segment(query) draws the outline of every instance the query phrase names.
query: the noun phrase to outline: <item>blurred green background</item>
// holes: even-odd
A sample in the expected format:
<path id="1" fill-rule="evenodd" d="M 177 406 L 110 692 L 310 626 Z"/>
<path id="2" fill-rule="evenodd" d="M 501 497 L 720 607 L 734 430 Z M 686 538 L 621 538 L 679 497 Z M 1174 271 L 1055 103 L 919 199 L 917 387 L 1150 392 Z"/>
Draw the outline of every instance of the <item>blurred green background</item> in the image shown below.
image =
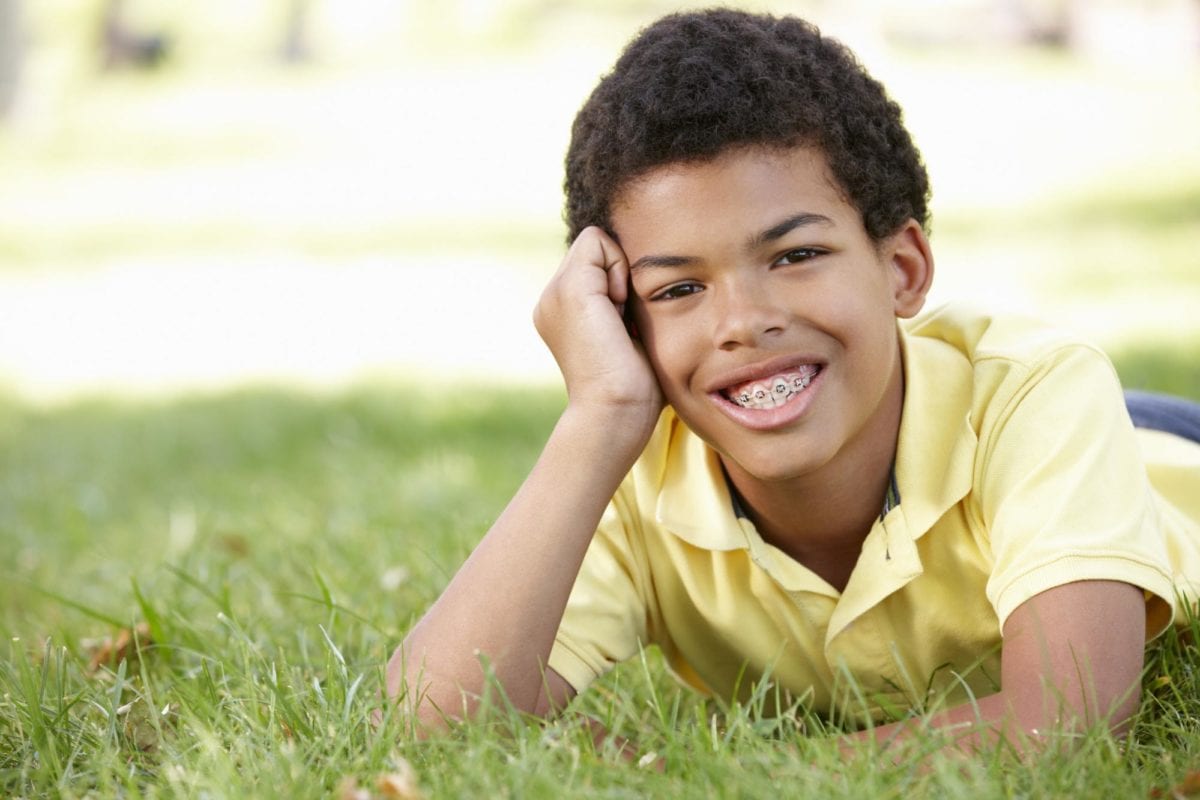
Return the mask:
<path id="1" fill-rule="evenodd" d="M 263 382 L 303 387 L 338 387 L 374 379 L 555 383 L 555 370 L 528 323 L 530 308 L 562 253 L 561 164 L 572 114 L 630 34 L 664 11 L 703 4 L 641 0 L 277 0 L 168 3 L 157 0 L 0 0 L 0 388 L 34 403 L 94 394 L 167 395 Z M 1196 362 L 1200 347 L 1200 4 L 1192 0 L 928 0 L 735 3 L 748 8 L 802 12 L 854 47 L 902 105 L 934 179 L 935 301 L 956 297 L 1045 314 L 1100 341 L 1123 363 Z"/>

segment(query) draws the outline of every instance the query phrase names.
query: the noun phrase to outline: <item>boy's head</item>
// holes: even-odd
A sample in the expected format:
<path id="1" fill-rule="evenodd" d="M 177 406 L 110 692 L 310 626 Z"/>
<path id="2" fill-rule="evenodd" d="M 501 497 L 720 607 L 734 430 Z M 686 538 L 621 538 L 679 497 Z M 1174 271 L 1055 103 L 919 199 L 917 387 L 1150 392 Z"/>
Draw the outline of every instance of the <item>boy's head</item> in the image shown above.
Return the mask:
<path id="1" fill-rule="evenodd" d="M 667 16 L 650 26 L 628 45 L 611 73 L 603 78 L 576 117 L 566 160 L 566 216 L 569 242 L 591 224 L 613 232 L 610 218 L 614 196 L 631 180 L 667 163 L 708 161 L 730 148 L 749 145 L 814 147 L 823 153 L 836 184 L 862 216 L 866 233 L 880 242 L 911 218 L 926 226 L 929 185 L 924 164 L 901 120 L 901 110 L 847 49 L 802 20 L 720 9 Z"/>

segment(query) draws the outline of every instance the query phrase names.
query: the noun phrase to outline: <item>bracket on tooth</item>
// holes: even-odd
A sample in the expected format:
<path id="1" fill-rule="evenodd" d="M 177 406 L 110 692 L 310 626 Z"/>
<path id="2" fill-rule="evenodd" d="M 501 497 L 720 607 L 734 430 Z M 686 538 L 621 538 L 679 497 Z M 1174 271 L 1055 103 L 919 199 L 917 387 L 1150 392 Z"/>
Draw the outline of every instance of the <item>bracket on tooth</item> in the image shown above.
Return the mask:
<path id="1" fill-rule="evenodd" d="M 769 390 L 761 386 L 757 387 L 752 391 L 744 391 L 732 398 L 738 404 L 745 408 L 762 407 L 760 404 L 769 399 L 773 400 L 777 404 L 785 402 L 805 389 L 812 382 L 812 377 L 804 374 L 799 374 L 790 379 L 779 378 L 774 381 Z"/>

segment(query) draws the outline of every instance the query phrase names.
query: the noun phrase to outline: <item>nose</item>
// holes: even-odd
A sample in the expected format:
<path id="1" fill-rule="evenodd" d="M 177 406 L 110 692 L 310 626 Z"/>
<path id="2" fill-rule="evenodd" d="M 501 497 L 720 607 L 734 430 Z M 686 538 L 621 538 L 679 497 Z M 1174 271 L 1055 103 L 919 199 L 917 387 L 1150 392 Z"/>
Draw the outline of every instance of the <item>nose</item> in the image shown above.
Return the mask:
<path id="1" fill-rule="evenodd" d="M 731 281 L 717 288 L 718 302 L 713 304 L 717 316 L 714 322 L 714 345 L 724 351 L 746 346 L 752 347 L 761 344 L 763 340 L 779 333 L 787 326 L 787 314 L 762 283 L 751 278 Z"/>

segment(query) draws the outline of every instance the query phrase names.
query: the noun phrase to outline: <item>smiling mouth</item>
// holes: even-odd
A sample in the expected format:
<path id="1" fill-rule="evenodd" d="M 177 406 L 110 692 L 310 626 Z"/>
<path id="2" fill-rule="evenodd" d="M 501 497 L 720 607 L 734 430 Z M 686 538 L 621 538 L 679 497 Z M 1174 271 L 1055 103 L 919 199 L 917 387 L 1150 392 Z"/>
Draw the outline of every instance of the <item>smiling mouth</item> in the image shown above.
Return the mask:
<path id="1" fill-rule="evenodd" d="M 821 366 L 814 364 L 809 364 L 781 372 L 764 379 L 760 379 L 728 387 L 721 391 L 722 395 L 731 402 L 743 408 L 757 410 L 766 410 L 780 407 L 805 390 L 820 372 Z"/>

